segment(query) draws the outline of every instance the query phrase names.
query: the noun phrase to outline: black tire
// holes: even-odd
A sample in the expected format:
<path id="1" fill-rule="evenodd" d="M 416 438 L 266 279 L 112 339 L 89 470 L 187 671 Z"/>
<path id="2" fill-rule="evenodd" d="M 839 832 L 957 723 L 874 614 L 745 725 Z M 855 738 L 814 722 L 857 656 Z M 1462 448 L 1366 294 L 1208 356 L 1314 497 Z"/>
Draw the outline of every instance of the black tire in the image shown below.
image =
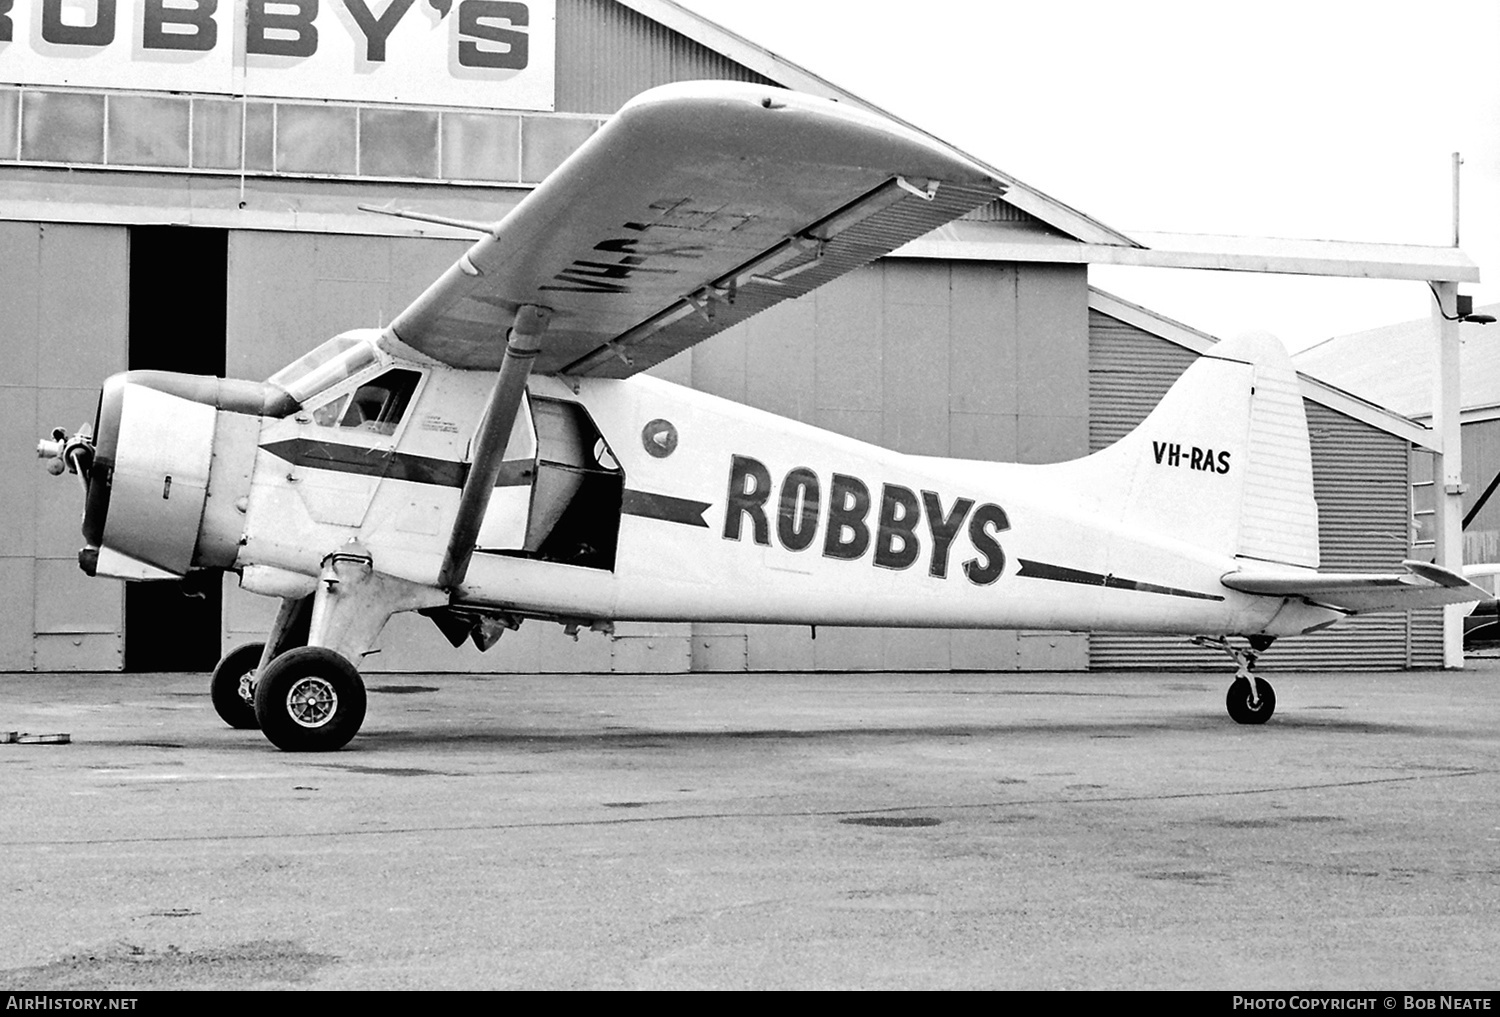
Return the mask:
<path id="1" fill-rule="evenodd" d="M 1263 678 L 1257 677 L 1256 682 L 1260 696 L 1260 703 L 1251 705 L 1251 689 L 1249 681 L 1243 678 L 1237 678 L 1230 686 L 1226 699 L 1227 710 L 1232 719 L 1241 724 L 1264 724 L 1274 713 L 1276 701 L 1273 686 Z"/>
<path id="2" fill-rule="evenodd" d="M 210 683 L 211 700 L 217 713 L 230 727 L 238 729 L 257 729 L 260 725 L 256 717 L 254 700 L 255 676 L 264 648 L 264 643 L 249 643 L 236 648 L 222 658 L 213 671 Z"/>
<path id="3" fill-rule="evenodd" d="M 356 668 L 337 652 L 321 647 L 296 647 L 278 656 L 263 670 L 256 687 L 255 711 L 264 735 L 276 746 L 289 752 L 316 752 L 337 750 L 347 744 L 359 730 L 366 712 L 366 691 Z"/>

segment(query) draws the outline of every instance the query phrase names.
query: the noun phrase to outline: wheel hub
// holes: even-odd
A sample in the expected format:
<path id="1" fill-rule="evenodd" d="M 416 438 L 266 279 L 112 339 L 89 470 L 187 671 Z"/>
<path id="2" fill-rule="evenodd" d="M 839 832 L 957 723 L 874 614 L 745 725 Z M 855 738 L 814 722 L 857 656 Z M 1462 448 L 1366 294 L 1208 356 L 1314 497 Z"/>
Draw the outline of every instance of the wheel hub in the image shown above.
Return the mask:
<path id="1" fill-rule="evenodd" d="M 238 693 L 241 699 L 253 708 L 255 696 L 255 671 L 250 671 L 240 676 L 238 683 Z"/>
<path id="2" fill-rule="evenodd" d="M 306 728 L 319 728 L 331 719 L 338 707 L 338 697 L 332 683 L 320 677 L 305 677 L 294 683 L 288 693 L 287 698 L 288 715 L 300 726 Z"/>

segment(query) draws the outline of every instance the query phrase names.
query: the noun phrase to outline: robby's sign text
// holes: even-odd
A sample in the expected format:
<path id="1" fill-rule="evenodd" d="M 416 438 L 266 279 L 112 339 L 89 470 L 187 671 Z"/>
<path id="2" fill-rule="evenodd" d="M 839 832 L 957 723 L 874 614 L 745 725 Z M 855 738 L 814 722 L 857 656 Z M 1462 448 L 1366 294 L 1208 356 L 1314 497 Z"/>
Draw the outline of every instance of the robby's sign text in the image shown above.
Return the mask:
<path id="1" fill-rule="evenodd" d="M 0 81 L 16 84 L 122 88 L 274 97 L 552 110 L 555 91 L 555 0 L 108 0 L 0 0 Z"/>

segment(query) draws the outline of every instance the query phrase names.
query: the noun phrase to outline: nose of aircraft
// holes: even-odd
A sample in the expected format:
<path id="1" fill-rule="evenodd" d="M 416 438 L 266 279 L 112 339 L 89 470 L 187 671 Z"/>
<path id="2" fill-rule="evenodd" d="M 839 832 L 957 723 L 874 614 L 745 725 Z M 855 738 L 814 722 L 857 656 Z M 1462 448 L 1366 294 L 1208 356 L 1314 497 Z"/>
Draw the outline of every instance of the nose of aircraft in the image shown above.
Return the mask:
<path id="1" fill-rule="evenodd" d="M 224 526 L 223 513 L 214 513 L 214 534 L 204 534 L 205 514 L 221 414 L 232 413 L 254 420 L 265 414 L 281 415 L 293 406 L 284 392 L 264 385 L 161 372 L 135 371 L 110 376 L 103 387 L 94 428 L 69 436 L 59 430 L 38 445 L 38 455 L 50 459 L 49 472 L 73 471 L 81 477 L 86 491 L 80 566 L 87 574 L 95 574 L 101 547 L 180 576 L 195 567 L 231 567 L 239 533 L 217 533 Z M 248 491 L 248 476 L 216 478 L 230 499 Z M 245 433 L 245 428 L 233 428 L 237 437 Z"/>
<path id="2" fill-rule="evenodd" d="M 105 385 L 101 406 L 100 439 L 96 460 L 105 457 L 105 436 L 113 431 L 114 445 L 107 506 L 99 533 L 90 532 L 90 512 L 86 511 L 85 537 L 90 544 L 99 543 L 180 576 L 191 568 L 208 484 L 216 419 L 215 407 L 140 383 L 127 374 L 112 377 Z M 91 488 L 102 478 L 91 476 Z"/>

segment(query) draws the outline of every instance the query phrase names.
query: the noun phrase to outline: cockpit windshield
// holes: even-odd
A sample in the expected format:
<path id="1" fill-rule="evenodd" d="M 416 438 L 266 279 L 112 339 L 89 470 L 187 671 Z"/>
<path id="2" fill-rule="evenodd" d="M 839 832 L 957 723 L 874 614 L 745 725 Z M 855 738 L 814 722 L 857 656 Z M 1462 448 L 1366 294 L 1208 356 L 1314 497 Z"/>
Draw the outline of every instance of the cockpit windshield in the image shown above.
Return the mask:
<path id="1" fill-rule="evenodd" d="M 356 332 L 341 334 L 330 339 L 269 378 L 268 382 L 287 391 L 299 404 L 376 362 L 378 358 L 373 344 L 368 336 Z"/>

